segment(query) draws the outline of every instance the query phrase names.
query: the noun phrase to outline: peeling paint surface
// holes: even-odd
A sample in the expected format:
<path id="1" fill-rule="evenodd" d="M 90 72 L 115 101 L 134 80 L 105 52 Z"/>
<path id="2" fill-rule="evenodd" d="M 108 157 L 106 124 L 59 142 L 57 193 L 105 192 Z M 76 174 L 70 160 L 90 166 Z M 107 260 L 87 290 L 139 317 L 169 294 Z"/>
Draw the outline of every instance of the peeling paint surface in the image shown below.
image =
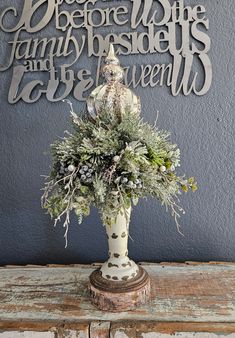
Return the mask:
<path id="1" fill-rule="evenodd" d="M 90 327 L 90 338 L 109 338 L 110 336 L 110 322 L 91 322 Z"/>
<path id="2" fill-rule="evenodd" d="M 220 334 L 206 333 L 201 333 L 203 332 L 197 333 L 182 332 L 171 334 L 165 334 L 153 332 L 149 333 L 144 333 L 142 334 L 142 338 L 170 338 L 174 336 L 174 337 L 185 338 L 218 338 L 216 337 L 225 338 L 235 338 L 235 333 L 234 333 L 227 335 Z M 121 335 L 120 338 L 122 338 Z M 114 338 L 116 338 L 115 336 Z"/>
<path id="3" fill-rule="evenodd" d="M 0 338 L 55 338 L 55 337 L 54 333 L 50 332 L 35 332 L 31 331 L 23 332 L 17 332 L 14 331 L 10 332 L 6 332 L 0 333 Z"/>
<path id="4" fill-rule="evenodd" d="M 141 265 L 148 271 L 152 281 L 151 288 L 151 300 L 147 305 L 141 306 L 132 312 L 113 313 L 101 312 L 91 305 L 87 286 L 90 273 L 95 269 L 91 266 L 57 267 L 36 267 L 8 268 L 0 269 L 0 320 L 62 320 L 67 322 L 80 321 L 98 321 L 143 320 L 153 321 L 214 322 L 235 322 L 235 264 L 180 264 L 176 265 L 146 264 Z"/>
<path id="5" fill-rule="evenodd" d="M 61 338 L 63 337 L 64 338 L 88 338 L 88 332 L 82 331 L 84 332 L 80 331 L 72 330 L 67 330 L 69 331 L 65 331 L 61 334 Z M 56 336 L 55 338 L 57 338 Z"/>

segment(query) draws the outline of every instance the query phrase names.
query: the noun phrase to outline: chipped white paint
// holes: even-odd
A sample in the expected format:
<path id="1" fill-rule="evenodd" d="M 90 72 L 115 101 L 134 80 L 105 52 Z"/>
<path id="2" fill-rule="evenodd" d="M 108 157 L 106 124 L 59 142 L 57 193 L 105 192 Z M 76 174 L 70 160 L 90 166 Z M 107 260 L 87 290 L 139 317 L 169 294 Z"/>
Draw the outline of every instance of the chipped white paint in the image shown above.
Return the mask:
<path id="1" fill-rule="evenodd" d="M 91 322 L 90 327 L 90 333 L 89 338 L 109 338 L 110 336 L 110 327 L 111 323 L 109 322 Z"/>
<path id="2" fill-rule="evenodd" d="M 55 334 L 52 332 L 41 332 L 27 331 L 23 332 L 11 331 L 7 331 L 9 332 L 4 332 L 0 333 L 0 338 L 55 338 Z"/>
<path id="3" fill-rule="evenodd" d="M 226 335 L 220 334 L 201 332 L 176 332 L 172 334 L 159 333 L 155 332 L 150 332 L 146 333 L 138 334 L 138 337 L 143 338 L 170 338 L 174 337 L 183 338 L 235 338 L 235 333 L 227 334 Z M 12 331 L 0 333 L 0 338 L 56 338 L 55 334 L 51 332 L 37 332 L 31 331 L 21 332 Z M 63 332 L 63 338 L 87 338 L 87 335 L 83 332 L 71 330 Z M 120 331 L 115 331 L 114 333 L 110 332 L 110 338 L 131 338 L 133 335 L 129 335 L 120 329 Z M 105 337 L 98 335 L 91 335 L 92 338 Z M 147 329 L 147 323 L 146 326 Z"/>
<path id="4" fill-rule="evenodd" d="M 148 333 L 142 333 L 141 336 L 143 338 L 170 338 L 174 337 L 185 338 L 226 338 L 235 338 L 235 333 L 225 335 L 221 334 L 208 333 L 204 332 L 197 332 L 199 333 L 191 332 L 179 332 L 171 334 L 167 334 L 154 332 L 150 332 Z M 121 336 L 118 338 L 122 338 Z"/>
<path id="5" fill-rule="evenodd" d="M 84 322 L 99 321 L 147 321 L 159 321 L 219 323 L 235 323 L 235 264 L 210 264 L 188 265 L 184 264 L 174 265 L 142 264 L 152 279 L 152 301 L 147 305 L 138 307 L 135 311 L 119 313 L 107 313 L 97 310 L 90 302 L 87 288 L 88 278 L 92 271 L 97 267 L 85 266 L 40 268 L 30 267 L 4 268 L 0 270 L 0 316 L 2 321 L 54 320 L 67 322 L 76 321 Z"/>
<path id="6" fill-rule="evenodd" d="M 137 337 L 144 338 L 170 338 L 174 337 L 183 338 L 235 338 L 235 333 L 227 334 L 218 333 L 218 334 L 213 333 L 201 332 L 175 332 L 171 334 L 162 333 L 154 332 L 150 332 L 146 333 L 139 333 Z M 24 332 L 10 331 L 0 333 L 0 338 L 53 338 L 58 337 L 52 332 L 44 332 L 26 331 Z M 89 336 L 85 332 L 72 330 L 66 330 L 59 337 L 64 338 L 86 338 Z M 91 322 L 91 327 L 93 327 L 93 331 L 91 330 L 90 338 L 106 337 L 106 332 L 105 334 L 98 331 L 95 335 L 95 330 L 100 328 L 101 329 L 105 329 L 104 332 L 109 328 L 108 324 L 102 325 L 104 324 L 99 324 L 95 323 L 93 326 Z M 132 331 L 129 335 L 124 329 L 120 328 L 120 330 L 115 330 L 115 332 L 110 331 L 110 338 L 132 338 Z M 148 327 L 146 323 L 146 330 Z"/>
<path id="7" fill-rule="evenodd" d="M 63 336 L 61 337 L 66 338 L 87 338 L 88 336 L 88 332 L 83 331 L 67 330 L 63 332 Z"/>
<path id="8" fill-rule="evenodd" d="M 113 334 L 111 331 L 110 338 L 129 338 L 127 334 L 121 330 L 119 331 L 115 331 Z"/>

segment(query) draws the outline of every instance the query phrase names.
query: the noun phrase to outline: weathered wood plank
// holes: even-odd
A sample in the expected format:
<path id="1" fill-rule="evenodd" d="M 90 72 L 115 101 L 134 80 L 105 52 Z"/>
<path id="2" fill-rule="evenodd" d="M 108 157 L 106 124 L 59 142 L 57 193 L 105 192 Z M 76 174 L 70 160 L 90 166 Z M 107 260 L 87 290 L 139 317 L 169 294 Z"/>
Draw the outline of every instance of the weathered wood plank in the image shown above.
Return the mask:
<path id="1" fill-rule="evenodd" d="M 227 334 L 220 333 L 214 334 L 216 333 L 199 332 L 201 333 L 195 332 L 177 332 L 177 334 L 170 334 L 160 333 L 156 332 L 140 333 L 137 335 L 133 328 L 133 330 L 124 330 L 121 328 L 115 331 L 111 332 L 110 338 L 171 338 L 176 336 L 180 338 L 235 338 L 235 333 Z"/>
<path id="2" fill-rule="evenodd" d="M 167 334 L 155 332 L 142 333 L 136 337 L 135 333 L 130 332 L 126 332 L 120 329 L 112 333 L 111 333 L 110 337 L 113 338 L 170 338 L 175 337 L 175 334 Z M 204 332 L 202 333 L 192 332 L 194 333 L 182 332 L 178 332 L 177 335 L 178 338 L 235 338 L 235 333 L 232 333 L 228 335 L 226 335 L 219 333 L 220 334 L 208 333 Z"/>
<path id="3" fill-rule="evenodd" d="M 55 338 L 89 338 L 89 330 L 78 330 L 80 331 L 74 330 L 58 330 L 57 334 Z"/>
<path id="4" fill-rule="evenodd" d="M 85 332 L 89 337 L 90 323 L 73 322 L 64 323 L 63 321 L 32 321 L 12 320 L 10 321 L 0 321 L 0 332 L 3 331 L 24 331 L 43 332 L 50 331 L 62 333 L 70 330 L 80 332 Z"/>
<path id="5" fill-rule="evenodd" d="M 90 329 L 90 325 L 89 323 L 86 323 L 82 324 L 76 324 L 62 325 L 62 326 L 59 324 L 56 325 L 56 333 L 57 333 L 55 338 L 90 338 L 89 329 Z"/>
<path id="6" fill-rule="evenodd" d="M 110 336 L 110 322 L 92 322 L 90 325 L 90 338 L 109 338 Z"/>
<path id="7" fill-rule="evenodd" d="M 9 332 L 4 332 L 0 333 L 0 338 L 55 338 L 55 334 L 52 332 L 36 332 L 30 331 L 22 332 L 13 331 Z"/>
<path id="8" fill-rule="evenodd" d="M 66 324 L 62 322 L 52 322 L 10 321 L 2 321 L 0 324 L 0 332 L 5 331 L 47 331 L 60 332 L 72 330 L 73 331 L 83 331 L 90 332 L 90 338 L 94 338 L 93 336 L 97 335 L 99 337 L 100 332 L 108 335 L 110 330 L 123 329 L 134 329 L 138 335 L 139 331 L 145 333 L 152 332 L 157 332 L 161 333 L 174 334 L 178 332 L 193 332 L 228 333 L 235 333 L 235 323 L 225 323 L 185 322 L 173 322 L 143 321 L 137 321 L 107 322 L 75 323 L 71 322 Z"/>
<path id="9" fill-rule="evenodd" d="M 113 337 L 123 334 L 129 337 L 141 338 L 143 334 L 146 335 L 156 333 L 168 336 L 177 336 L 182 333 L 196 333 L 194 332 L 203 333 L 212 333 L 218 335 L 224 334 L 228 336 L 230 334 L 235 334 L 235 323 L 213 323 L 181 322 L 151 322 L 141 321 L 139 322 L 125 322 L 111 323 L 110 332 Z"/>
<path id="10" fill-rule="evenodd" d="M 147 264 L 142 264 L 152 278 L 152 289 L 151 302 L 147 305 L 139 307 L 134 311 L 115 314 L 102 312 L 93 307 L 90 302 L 87 287 L 89 274 L 94 270 L 94 266 L 54 267 L 36 267 L 6 268 L 0 270 L 0 321 L 44 321 L 49 319 L 53 321 L 61 321 L 68 323 L 79 321 L 119 321 L 123 320 L 138 321 L 142 320 L 167 322 L 171 321 L 190 322 L 220 322 L 235 323 L 235 264 L 181 264 L 173 265 Z"/>
<path id="11" fill-rule="evenodd" d="M 89 330 L 91 325 L 88 323 L 81 324 L 73 323 L 66 325 L 60 322 L 55 322 L 53 323 L 49 322 L 45 323 L 41 322 L 37 323 L 33 322 L 23 322 L 17 321 L 19 322 L 1 322 L 0 325 L 0 338 L 61 338 L 90 338 L 90 334 Z"/>

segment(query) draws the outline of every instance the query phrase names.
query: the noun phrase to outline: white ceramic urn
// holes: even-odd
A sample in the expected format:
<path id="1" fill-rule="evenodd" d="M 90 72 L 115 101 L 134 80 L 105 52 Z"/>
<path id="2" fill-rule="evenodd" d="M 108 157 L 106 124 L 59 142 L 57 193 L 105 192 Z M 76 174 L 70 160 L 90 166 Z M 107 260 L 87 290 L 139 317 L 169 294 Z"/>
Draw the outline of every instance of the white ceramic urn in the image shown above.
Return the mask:
<path id="1" fill-rule="evenodd" d="M 101 268 L 102 277 L 108 280 L 113 281 L 126 281 L 131 279 L 137 276 L 139 269 L 138 265 L 133 261 L 129 259 L 128 254 L 129 225 L 131 212 L 131 207 L 125 211 L 121 210 L 118 215 L 115 222 L 112 226 L 106 226 L 106 231 L 108 239 L 109 251 L 109 257 L 108 261 L 103 264 Z"/>

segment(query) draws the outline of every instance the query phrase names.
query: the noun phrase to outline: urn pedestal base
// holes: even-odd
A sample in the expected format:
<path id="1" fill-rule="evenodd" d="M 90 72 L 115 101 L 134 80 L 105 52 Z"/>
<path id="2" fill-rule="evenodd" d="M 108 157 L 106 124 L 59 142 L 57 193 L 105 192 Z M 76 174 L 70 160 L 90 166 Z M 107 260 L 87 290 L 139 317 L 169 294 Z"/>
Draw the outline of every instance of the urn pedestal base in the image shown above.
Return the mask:
<path id="1" fill-rule="evenodd" d="M 89 287 L 91 296 L 91 300 L 92 304 L 99 308 L 100 310 L 114 312 L 119 312 L 131 310 L 140 305 L 147 303 L 150 298 L 150 279 L 146 271 L 140 266 L 137 276 L 127 281 L 110 281 L 102 277 L 100 269 L 94 271 L 90 276 L 90 280 Z"/>

